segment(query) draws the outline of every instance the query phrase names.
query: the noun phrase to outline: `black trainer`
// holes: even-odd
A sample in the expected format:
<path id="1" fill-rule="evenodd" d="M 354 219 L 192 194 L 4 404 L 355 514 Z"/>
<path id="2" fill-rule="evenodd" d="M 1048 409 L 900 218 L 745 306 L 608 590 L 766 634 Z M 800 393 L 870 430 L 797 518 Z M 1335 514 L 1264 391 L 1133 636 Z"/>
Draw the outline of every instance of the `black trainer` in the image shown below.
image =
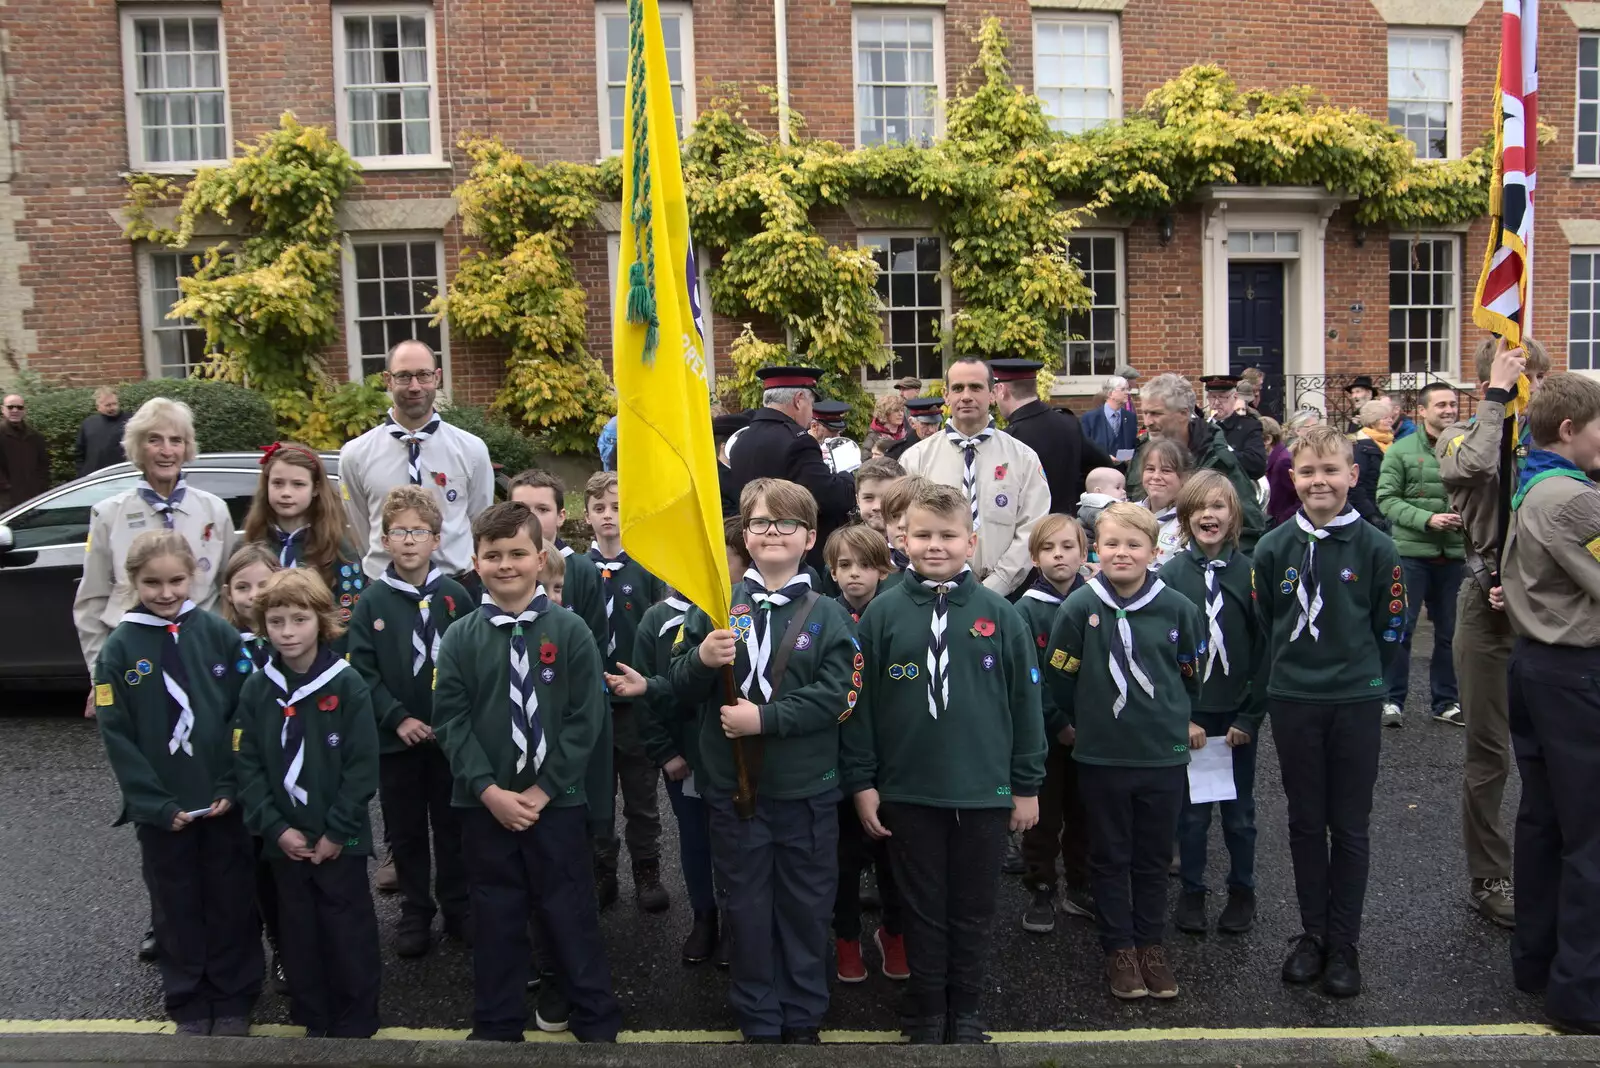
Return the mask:
<path id="1" fill-rule="evenodd" d="M 947 1044 L 983 1044 L 990 1041 L 991 1037 L 985 1030 L 982 1020 L 975 1014 L 952 1014 L 947 1017 L 945 1039 Z"/>
<path id="2" fill-rule="evenodd" d="M 153 927 L 145 932 L 138 951 L 138 960 L 145 962 L 155 961 L 160 955 L 160 945 Z"/>
<path id="3" fill-rule="evenodd" d="M 1353 997 L 1361 992 L 1361 981 L 1358 950 L 1353 944 L 1333 947 L 1328 954 L 1326 967 L 1322 979 L 1322 992 L 1331 997 Z"/>
<path id="4" fill-rule="evenodd" d="M 1227 903 L 1220 916 L 1217 925 L 1219 931 L 1232 934 L 1241 934 L 1251 930 L 1256 914 L 1256 898 L 1253 889 L 1239 888 L 1230 888 Z"/>
<path id="5" fill-rule="evenodd" d="M 410 919 L 403 920 L 397 931 L 395 944 L 397 955 L 402 958 L 416 958 L 426 955 L 431 947 L 431 934 L 430 925 L 419 918 L 414 920 Z"/>
<path id="6" fill-rule="evenodd" d="M 1174 915 L 1174 924 L 1180 931 L 1196 934 L 1204 934 L 1207 930 L 1206 891 L 1182 891 Z"/>
<path id="7" fill-rule="evenodd" d="M 1055 896 L 1054 889 L 1046 885 L 1036 885 L 1033 890 L 1033 896 L 1023 915 L 1021 923 L 1024 930 L 1036 933 L 1048 933 L 1053 931 L 1055 924 Z"/>
<path id="8" fill-rule="evenodd" d="M 541 982 L 536 1004 L 535 1021 L 539 1030 L 548 1033 L 558 1033 L 568 1031 L 570 1008 L 569 1003 L 561 984 L 553 973 L 546 972 L 541 975 Z"/>
<path id="9" fill-rule="evenodd" d="M 1012 875 L 1021 875 L 1025 873 L 1026 867 L 1021 855 L 1019 834 L 1008 834 L 1002 869 L 1003 874 Z"/>
<path id="10" fill-rule="evenodd" d="M 807 1045 L 820 1045 L 820 1037 L 818 1029 L 812 1028 L 801 1028 L 799 1029 L 785 1029 L 782 1036 L 782 1044 Z"/>
<path id="11" fill-rule="evenodd" d="M 711 958 L 715 951 L 718 943 L 718 911 L 714 908 L 695 914 L 691 930 L 683 945 L 682 958 L 685 963 L 694 964 L 703 962 Z"/>
<path id="12" fill-rule="evenodd" d="M 1300 984 L 1310 983 L 1321 977 L 1327 964 L 1327 953 L 1321 936 L 1303 934 L 1295 940 L 1295 945 L 1282 966 L 1282 977 L 1285 982 Z"/>
<path id="13" fill-rule="evenodd" d="M 909 1044 L 922 1045 L 945 1044 L 947 1021 L 944 1015 L 902 1018 L 901 1032 L 908 1040 Z"/>

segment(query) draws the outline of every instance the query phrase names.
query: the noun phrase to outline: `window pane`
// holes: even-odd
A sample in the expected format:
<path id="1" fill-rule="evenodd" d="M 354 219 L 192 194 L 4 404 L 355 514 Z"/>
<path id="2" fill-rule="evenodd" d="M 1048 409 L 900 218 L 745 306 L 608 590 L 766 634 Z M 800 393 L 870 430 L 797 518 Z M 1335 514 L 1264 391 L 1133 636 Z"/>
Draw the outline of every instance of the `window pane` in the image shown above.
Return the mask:
<path id="1" fill-rule="evenodd" d="M 193 47 L 196 52 L 215 52 L 219 50 L 219 38 L 217 21 L 213 19 L 193 19 L 190 24 L 193 37 Z"/>

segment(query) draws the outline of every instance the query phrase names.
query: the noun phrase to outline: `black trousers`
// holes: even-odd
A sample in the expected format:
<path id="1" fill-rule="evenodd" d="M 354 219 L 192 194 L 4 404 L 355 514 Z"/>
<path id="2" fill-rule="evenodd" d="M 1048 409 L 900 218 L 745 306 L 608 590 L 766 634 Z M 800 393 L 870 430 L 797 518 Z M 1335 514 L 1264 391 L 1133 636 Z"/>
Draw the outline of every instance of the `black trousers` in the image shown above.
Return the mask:
<path id="1" fill-rule="evenodd" d="M 1161 944 L 1166 919 L 1168 873 L 1181 810 L 1187 799 L 1187 766 L 1131 767 L 1079 764 L 1078 782 L 1089 822 L 1089 867 L 1102 948 L 1106 952 Z"/>
<path id="2" fill-rule="evenodd" d="M 886 840 L 875 840 L 866 833 L 855 810 L 853 798 L 846 798 L 839 803 L 838 886 L 833 909 L 833 924 L 835 937 L 858 942 L 861 936 L 861 875 L 870 866 L 875 867 L 881 904 L 881 928 L 889 935 L 903 934 L 903 905 L 888 858 Z"/>
<path id="3" fill-rule="evenodd" d="M 380 954 L 377 921 L 368 881 L 368 855 L 347 853 L 316 865 L 279 857 L 273 860 L 280 903 L 280 956 L 291 990 L 291 1021 L 307 1028 L 308 1034 L 335 1037 L 370 1037 L 379 1027 Z"/>
<path id="4" fill-rule="evenodd" d="M 599 930 L 585 807 L 546 807 L 536 825 L 516 833 L 503 827 L 486 808 L 460 809 L 464 854 L 469 877 L 471 909 L 475 924 L 473 954 L 475 995 L 474 1031 L 487 1039 L 520 1036 L 527 1025 L 526 987 L 532 956 L 528 933 L 530 918 L 537 916 L 556 964 L 556 976 L 569 1000 L 571 1031 L 582 1041 L 614 1041 L 620 1029 L 621 1010 L 612 992 L 610 972 Z"/>
<path id="5" fill-rule="evenodd" d="M 251 840 L 253 855 L 255 859 L 254 870 L 255 900 L 261 925 L 275 953 L 279 945 L 279 905 L 276 879 L 270 859 L 265 854 L 265 843 L 263 838 L 252 835 Z"/>
<path id="6" fill-rule="evenodd" d="M 1056 861 L 1060 857 L 1066 885 L 1080 889 L 1089 885 L 1088 836 L 1087 815 L 1078 783 L 1078 766 L 1073 757 L 1073 748 L 1052 740 L 1047 755 L 1046 776 L 1039 795 L 1039 819 L 1034 827 L 1023 833 L 1021 851 L 1026 870 L 1023 878 L 1026 886 L 1054 888 L 1057 884 Z"/>
<path id="7" fill-rule="evenodd" d="M 645 754 L 639 732 L 633 702 L 612 702 L 613 742 L 613 784 L 607 788 L 614 792 L 620 791 L 623 802 L 624 832 L 630 858 L 635 866 L 642 862 L 658 861 L 661 824 L 658 803 L 658 791 L 662 773 Z M 594 844 L 597 873 L 616 874 L 620 844 L 613 828 L 607 828 L 604 833 L 597 835 Z"/>
<path id="8" fill-rule="evenodd" d="M 179 832 L 143 825 L 137 827 L 143 877 L 151 895 L 153 924 L 162 949 L 159 959 L 167 1014 L 177 1022 L 208 1021 L 216 1018 L 248 1016 L 261 990 L 264 967 L 253 889 L 253 858 L 251 843 L 237 806 L 223 816 L 198 820 Z"/>
<path id="9" fill-rule="evenodd" d="M 879 819 L 891 833 L 887 849 L 906 912 L 906 952 L 911 974 L 908 990 L 909 1016 L 975 1015 L 980 1010 L 991 932 L 1012 809 L 951 809 L 884 801 Z"/>
<path id="10" fill-rule="evenodd" d="M 1511 740 L 1523 783 L 1516 823 L 1514 859 L 1517 917 L 1511 945 L 1515 984 L 1526 990 L 1544 990 L 1548 1014 L 1563 1021 L 1600 1024 L 1600 821 L 1595 818 L 1594 787 L 1600 779 L 1600 651 L 1573 647 L 1556 647 L 1518 638 L 1509 662 L 1509 701 Z"/>
<path id="11" fill-rule="evenodd" d="M 1303 704 L 1272 700 L 1268 707 L 1287 801 L 1291 855 L 1303 931 L 1324 938 L 1330 946 L 1358 944 L 1370 863 L 1369 823 L 1379 763 L 1382 698 L 1352 704 Z"/>
<path id="12" fill-rule="evenodd" d="M 449 918 L 464 917 L 468 908 L 467 876 L 461 853 L 461 836 L 458 812 L 451 807 L 452 777 L 447 758 L 436 743 L 424 742 L 408 749 L 380 755 L 380 804 L 402 896 L 402 928 L 415 923 L 426 929 L 436 911 L 435 897 L 429 892 L 430 863 L 433 871 L 437 906 Z"/>

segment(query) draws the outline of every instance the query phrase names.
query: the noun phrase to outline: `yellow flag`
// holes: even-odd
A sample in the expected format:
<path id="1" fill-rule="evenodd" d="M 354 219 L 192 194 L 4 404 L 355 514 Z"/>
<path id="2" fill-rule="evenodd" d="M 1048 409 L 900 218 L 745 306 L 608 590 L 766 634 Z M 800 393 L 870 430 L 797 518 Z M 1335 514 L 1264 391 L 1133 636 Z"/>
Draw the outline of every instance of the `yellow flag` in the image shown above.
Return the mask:
<path id="1" fill-rule="evenodd" d="M 630 43 L 623 144 L 623 218 L 613 323 L 613 368 L 619 405 L 617 429 L 622 541 L 630 556 L 720 623 L 726 619 L 730 600 L 716 455 L 710 424 L 710 369 L 706 366 L 695 267 L 667 64 L 657 0 L 629 0 Z"/>

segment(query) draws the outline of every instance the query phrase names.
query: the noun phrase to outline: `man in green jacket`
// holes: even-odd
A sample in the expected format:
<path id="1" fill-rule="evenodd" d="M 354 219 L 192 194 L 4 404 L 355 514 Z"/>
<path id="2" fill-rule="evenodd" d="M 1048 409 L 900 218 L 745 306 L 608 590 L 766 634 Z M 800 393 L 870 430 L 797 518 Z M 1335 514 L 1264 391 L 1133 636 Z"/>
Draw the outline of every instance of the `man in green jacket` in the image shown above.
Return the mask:
<path id="1" fill-rule="evenodd" d="M 1388 696 L 1383 709 L 1384 726 L 1401 727 L 1409 682 L 1412 636 L 1424 604 L 1434 628 L 1434 644 L 1430 667 L 1431 709 L 1435 720 L 1460 726 L 1466 725 L 1459 702 L 1453 651 L 1457 593 L 1463 576 L 1464 545 L 1461 515 L 1455 512 L 1441 478 L 1439 461 L 1434 452 L 1439 437 L 1458 417 L 1458 398 L 1454 387 L 1436 381 L 1419 393 L 1417 404 L 1423 423 L 1421 431 L 1396 440 L 1384 456 L 1379 475 L 1377 497 L 1380 510 L 1392 523 L 1391 533 L 1400 554 L 1408 603 L 1406 626 L 1399 650 L 1387 673 Z"/>

